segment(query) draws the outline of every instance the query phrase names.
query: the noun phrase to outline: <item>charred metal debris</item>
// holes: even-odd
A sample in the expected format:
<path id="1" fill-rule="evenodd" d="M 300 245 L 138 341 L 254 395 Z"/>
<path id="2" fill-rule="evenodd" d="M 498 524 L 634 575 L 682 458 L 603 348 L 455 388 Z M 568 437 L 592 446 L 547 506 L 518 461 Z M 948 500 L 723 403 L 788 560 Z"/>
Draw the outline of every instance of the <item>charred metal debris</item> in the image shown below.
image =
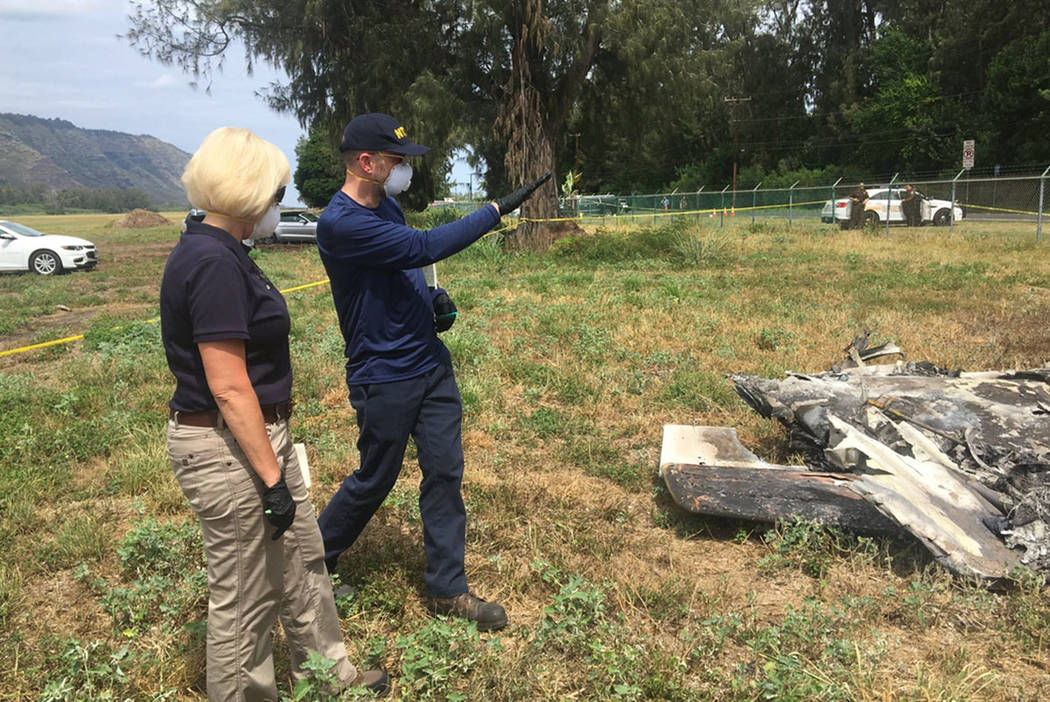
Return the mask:
<path id="1" fill-rule="evenodd" d="M 1016 371 L 963 372 L 945 370 L 925 361 L 867 365 L 869 361 L 902 352 L 892 343 L 870 349 L 866 333 L 848 345 L 844 362 L 818 374 L 791 373 L 779 380 L 741 374 L 728 375 L 740 397 L 762 416 L 777 419 L 787 430 L 790 449 L 804 456 L 805 467 L 767 464 L 741 445 L 730 427 L 665 426 L 660 470 L 677 504 L 693 513 L 774 521 L 796 516 L 865 533 L 912 532 L 950 571 L 985 578 L 1000 578 L 1019 565 L 1050 572 L 1050 368 Z"/>

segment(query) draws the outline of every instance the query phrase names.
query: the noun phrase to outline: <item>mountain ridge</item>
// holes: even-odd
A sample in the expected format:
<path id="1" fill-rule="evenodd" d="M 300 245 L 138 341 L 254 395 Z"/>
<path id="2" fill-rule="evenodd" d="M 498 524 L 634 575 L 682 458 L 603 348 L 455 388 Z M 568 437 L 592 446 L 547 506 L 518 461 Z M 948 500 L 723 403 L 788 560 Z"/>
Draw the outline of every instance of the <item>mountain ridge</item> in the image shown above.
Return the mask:
<path id="1" fill-rule="evenodd" d="M 86 129 L 60 118 L 47 118 L 14 113 L 0 113 L 0 153 L 5 155 L 0 161 L 0 183 L 21 184 L 42 183 L 52 190 L 94 188 L 140 189 L 148 193 L 154 205 L 175 204 L 182 206 L 186 201 L 180 177 L 191 155 L 172 145 L 148 134 L 135 135 L 108 129 Z"/>

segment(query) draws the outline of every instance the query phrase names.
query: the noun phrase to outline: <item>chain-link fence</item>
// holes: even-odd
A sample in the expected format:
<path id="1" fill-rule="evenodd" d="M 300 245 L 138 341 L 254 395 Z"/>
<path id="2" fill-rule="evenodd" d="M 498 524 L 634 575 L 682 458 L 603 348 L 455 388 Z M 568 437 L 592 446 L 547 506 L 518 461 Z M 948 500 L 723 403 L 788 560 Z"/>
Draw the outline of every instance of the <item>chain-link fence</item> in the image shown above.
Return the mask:
<path id="1" fill-rule="evenodd" d="M 616 222 L 660 223 L 668 218 L 722 226 L 732 222 L 785 220 L 789 227 L 796 222 L 819 222 L 844 228 L 851 226 L 851 194 L 858 185 L 840 180 L 830 185 L 780 188 L 722 189 L 702 188 L 694 192 L 581 195 L 559 199 L 562 217 L 586 223 L 605 225 Z M 870 227 L 906 226 L 904 187 L 910 183 L 917 192 L 919 226 L 942 226 L 952 230 L 960 223 L 981 222 L 1003 222 L 1032 227 L 1038 241 L 1045 226 L 1050 226 L 1050 170 L 1049 166 L 1041 175 L 1017 175 L 973 177 L 965 170 L 952 179 L 903 180 L 895 177 L 888 183 L 865 183 L 869 198 L 860 217 L 861 226 Z M 457 208 L 466 214 L 476 208 L 478 202 L 442 201 L 441 206 Z"/>
<path id="2" fill-rule="evenodd" d="M 730 221 L 786 220 L 789 226 L 797 221 L 817 221 L 846 228 L 850 226 L 852 205 L 849 197 L 858 184 L 839 181 L 832 185 L 739 190 L 702 188 L 698 191 L 624 195 L 620 194 L 584 195 L 560 199 L 560 206 L 565 217 L 602 224 L 627 220 L 655 224 L 665 218 L 705 221 L 721 226 Z M 1010 222 L 1032 226 L 1037 238 L 1041 238 L 1044 220 L 1047 216 L 1049 167 L 1042 175 L 970 178 L 965 170 L 953 179 L 903 181 L 895 177 L 890 183 L 866 183 L 869 198 L 864 207 L 862 226 L 875 227 L 906 224 L 905 185 L 910 184 L 917 191 L 918 205 L 916 215 L 921 226 L 943 226 L 951 229 L 961 222 Z"/>

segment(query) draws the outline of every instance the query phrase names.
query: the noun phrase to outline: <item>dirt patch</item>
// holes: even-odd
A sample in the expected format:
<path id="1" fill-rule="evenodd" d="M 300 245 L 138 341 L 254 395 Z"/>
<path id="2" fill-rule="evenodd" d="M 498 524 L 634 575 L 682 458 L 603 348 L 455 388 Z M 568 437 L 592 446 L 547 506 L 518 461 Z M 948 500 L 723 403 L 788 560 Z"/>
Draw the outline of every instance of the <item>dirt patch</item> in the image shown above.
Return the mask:
<path id="1" fill-rule="evenodd" d="M 151 308 L 147 304 L 113 303 L 103 306 L 97 306 L 60 312 L 33 318 L 30 327 L 21 331 L 3 336 L 0 351 L 19 348 L 39 342 L 42 336 L 52 336 L 56 339 L 83 334 L 89 329 L 92 322 L 99 314 L 108 313 L 117 316 L 134 316 L 146 319 Z M 0 370 L 9 370 L 19 365 L 35 363 L 38 359 L 32 350 L 28 352 L 0 357 Z M 80 343 L 77 341 L 65 343 Z"/>
<path id="2" fill-rule="evenodd" d="M 106 247 L 104 251 L 100 251 L 101 262 L 100 266 L 107 268 L 112 265 L 119 264 L 124 264 L 134 261 L 150 262 L 166 259 L 177 242 L 177 237 L 173 237 L 170 241 L 112 244 Z M 159 290 L 159 277 L 156 283 Z"/>
<path id="3" fill-rule="evenodd" d="M 163 216 L 157 213 L 143 209 L 135 209 L 130 212 L 117 219 L 112 225 L 115 228 L 123 228 L 132 229 L 149 228 L 173 224 L 172 222 Z"/>
<path id="4" fill-rule="evenodd" d="M 106 619 L 100 616 L 93 606 L 89 608 L 85 603 L 93 603 L 94 597 L 88 588 L 74 578 L 71 571 L 50 571 L 45 574 L 27 580 L 23 588 L 26 598 L 18 620 L 23 631 L 31 627 L 31 622 L 45 622 L 51 632 L 84 640 L 103 639 L 109 632 Z"/>

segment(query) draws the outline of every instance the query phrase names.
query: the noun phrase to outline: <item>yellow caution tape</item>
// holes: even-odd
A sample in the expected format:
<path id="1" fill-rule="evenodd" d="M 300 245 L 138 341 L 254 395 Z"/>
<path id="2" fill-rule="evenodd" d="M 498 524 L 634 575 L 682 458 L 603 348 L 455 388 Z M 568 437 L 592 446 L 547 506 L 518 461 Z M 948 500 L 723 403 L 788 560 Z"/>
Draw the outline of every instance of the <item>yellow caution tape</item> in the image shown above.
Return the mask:
<path id="1" fill-rule="evenodd" d="M 302 290 L 327 284 L 331 281 L 328 278 L 323 280 L 314 282 L 278 291 L 282 294 L 285 294 Z"/>
<path id="2" fill-rule="evenodd" d="M 957 205 L 972 209 L 1000 212 L 1023 215 L 1038 216 L 1038 212 L 1020 210 L 979 205 L 967 203 L 957 202 Z"/>
<path id="3" fill-rule="evenodd" d="M 750 207 L 728 208 L 717 208 L 683 211 L 658 211 L 646 213 L 618 213 L 614 216 L 620 218 L 682 216 L 706 214 L 732 216 L 732 212 L 745 212 L 751 210 L 763 210 L 822 204 L 827 200 L 786 204 L 764 205 Z M 581 215 L 577 217 L 567 217 L 543 219 L 519 218 L 515 223 L 487 232 L 482 238 L 514 229 L 520 224 L 526 222 L 536 223 L 555 222 L 582 221 L 590 219 L 603 219 L 611 215 L 601 215 L 587 216 Z M 70 343 L 84 339 L 84 334 L 72 336 L 8 350 L 0 351 L 0 357 L 8 356 L 48 347 Z M 330 279 L 318 281 L 281 290 L 282 295 L 328 284 Z M 156 323 L 158 318 L 146 320 L 146 323 Z M 120 326 L 113 329 L 119 330 Z"/>
<path id="4" fill-rule="evenodd" d="M 78 335 L 40 343 L 32 345 L 4 351 L 0 351 L 0 357 L 21 353 L 46 347 L 69 343 L 84 339 L 84 334 Z"/>
<path id="5" fill-rule="evenodd" d="M 623 219 L 634 218 L 675 217 L 705 214 L 731 216 L 737 212 L 793 208 L 814 205 L 824 205 L 828 200 L 798 202 L 751 206 L 731 207 L 717 207 L 708 209 L 688 210 L 654 210 L 648 209 L 644 212 L 637 211 L 624 213 L 618 212 L 606 214 L 588 215 L 580 215 L 576 217 L 546 218 L 519 218 L 515 221 L 520 224 L 525 222 L 538 223 L 593 220 L 614 217 Z M 500 229 L 489 232 L 486 236 L 514 228 L 517 224 L 511 224 Z"/>
<path id="6" fill-rule="evenodd" d="M 79 334 L 77 335 L 12 349 L 0 351 L 0 358 L 43 348 L 71 343 L 85 339 L 85 334 Z M 287 289 L 279 290 L 280 294 L 285 294 L 302 290 L 322 285 L 329 283 L 329 278 L 324 280 L 293 287 Z M 144 323 L 149 324 L 158 322 L 160 318 L 152 318 L 144 321 Z M 112 328 L 113 331 L 121 330 L 120 325 Z"/>

